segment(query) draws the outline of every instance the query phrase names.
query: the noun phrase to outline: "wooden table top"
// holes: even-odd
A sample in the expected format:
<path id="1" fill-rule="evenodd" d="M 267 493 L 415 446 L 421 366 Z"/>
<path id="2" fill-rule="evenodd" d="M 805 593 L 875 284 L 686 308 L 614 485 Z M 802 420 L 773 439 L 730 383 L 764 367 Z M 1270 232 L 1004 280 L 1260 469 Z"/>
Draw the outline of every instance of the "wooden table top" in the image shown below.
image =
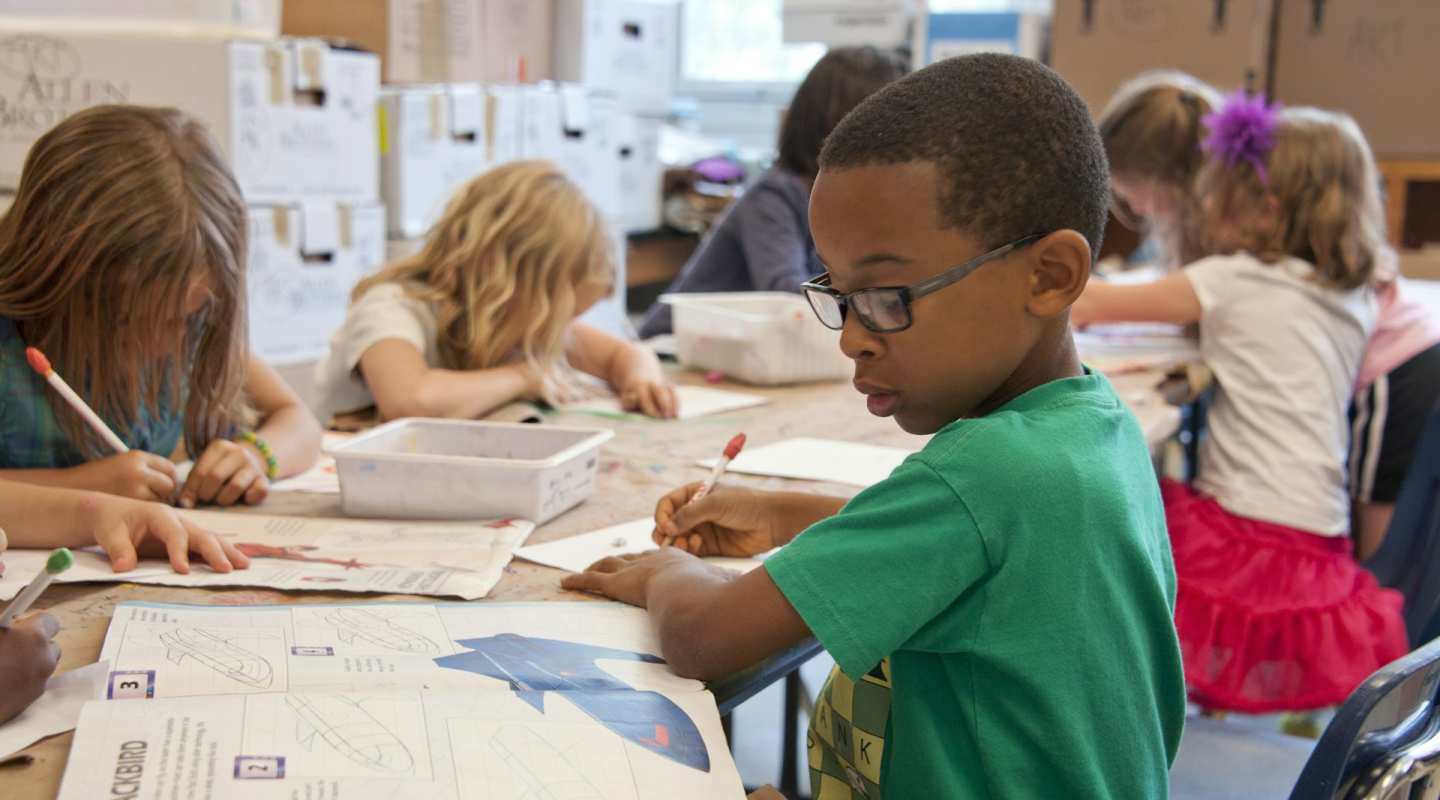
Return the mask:
<path id="1" fill-rule="evenodd" d="M 777 388 L 720 386 L 771 398 L 770 404 L 740 411 L 682 421 L 601 418 L 583 414 L 555 415 L 556 423 L 613 428 L 617 436 L 604 447 L 594 496 L 579 506 L 535 530 L 528 543 L 547 542 L 652 514 L 657 499 L 672 487 L 705 477 L 708 471 L 693 465 L 696 460 L 716 456 L 735 432 L 745 431 L 753 447 L 793 437 L 808 436 L 919 449 L 926 439 L 902 432 L 892 420 L 872 417 L 861 399 L 846 382 Z M 357 599 L 357 594 L 329 592 L 290 592 L 259 588 L 187 588 L 123 584 L 54 584 L 34 606 L 54 613 L 60 620 L 61 672 L 97 661 L 115 604 L 128 601 L 233 605 L 342 602 Z M 0 767 L 0 798 L 48 798 L 57 796 L 73 734 L 65 733 L 39 742 L 23 752 L 34 760 L 29 764 Z M 1154 451 L 1177 431 L 1181 415 L 1153 389 L 1162 377 L 1158 371 L 1141 371 L 1112 377 L 1116 389 L 1135 413 Z M 578 601 L 593 597 L 559 590 L 560 570 L 514 560 L 486 601 Z M 242 510 L 258 513 L 328 517 L 341 516 L 339 495 L 274 494 L 259 508 Z M 726 481 L 752 487 L 853 496 L 857 487 L 733 474 Z M 695 373 L 676 373 L 680 383 L 701 383 Z M 412 596 L 368 596 L 364 599 L 418 599 Z"/>

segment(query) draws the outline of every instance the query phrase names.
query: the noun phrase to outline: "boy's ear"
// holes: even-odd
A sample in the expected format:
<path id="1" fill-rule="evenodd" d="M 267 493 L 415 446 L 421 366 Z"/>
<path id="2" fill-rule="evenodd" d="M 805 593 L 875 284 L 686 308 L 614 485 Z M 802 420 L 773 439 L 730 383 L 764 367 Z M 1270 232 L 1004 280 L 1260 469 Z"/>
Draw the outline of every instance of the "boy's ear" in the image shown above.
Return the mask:
<path id="1" fill-rule="evenodd" d="M 1064 312 L 1082 293 L 1090 275 L 1092 257 L 1088 240 L 1076 230 L 1065 229 L 1051 233 L 1027 248 L 1031 266 L 1026 308 L 1029 313 L 1042 318 L 1052 318 Z"/>

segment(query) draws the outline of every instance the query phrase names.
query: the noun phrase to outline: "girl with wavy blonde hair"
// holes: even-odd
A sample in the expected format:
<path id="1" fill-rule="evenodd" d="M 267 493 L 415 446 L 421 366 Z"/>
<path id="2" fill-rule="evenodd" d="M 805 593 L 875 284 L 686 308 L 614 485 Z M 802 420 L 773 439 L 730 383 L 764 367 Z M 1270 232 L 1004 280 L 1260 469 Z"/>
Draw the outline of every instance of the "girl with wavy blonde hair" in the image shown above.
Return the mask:
<path id="1" fill-rule="evenodd" d="M 269 480 L 308 469 L 319 453 L 320 426 L 275 372 L 248 352 L 246 316 L 246 210 L 239 188 L 205 127 L 177 109 L 111 105 L 81 110 L 40 137 L 27 155 L 15 200 L 0 225 L 0 478 L 165 501 L 177 496 L 182 505 L 258 503 L 266 496 Z M 26 347 L 37 347 L 131 450 L 116 455 L 26 363 Z M 197 460 L 182 487 L 171 457 Z"/>
<path id="2" fill-rule="evenodd" d="M 565 394 L 567 365 L 605 381 L 619 392 L 624 407 L 655 416 L 674 416 L 677 401 L 653 354 L 637 345 L 609 335 L 575 319 L 613 291 L 614 273 L 609 240 L 600 214 L 553 164 L 527 160 L 500 166 L 468 182 L 451 200 L 420 251 L 358 284 L 344 326 L 333 336 L 330 354 L 317 370 L 323 415 L 344 414 L 374 407 L 383 419 L 411 416 L 476 419 L 514 400 L 556 400 Z"/>

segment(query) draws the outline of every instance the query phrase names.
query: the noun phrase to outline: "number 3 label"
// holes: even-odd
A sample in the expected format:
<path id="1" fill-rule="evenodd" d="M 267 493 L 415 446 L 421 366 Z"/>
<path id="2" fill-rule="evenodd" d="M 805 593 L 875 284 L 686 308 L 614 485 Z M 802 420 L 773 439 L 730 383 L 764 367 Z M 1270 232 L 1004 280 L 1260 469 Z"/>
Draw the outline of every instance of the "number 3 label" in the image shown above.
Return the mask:
<path id="1" fill-rule="evenodd" d="M 108 699 L 152 699 L 155 695 L 155 671 L 112 671 L 109 676 Z"/>

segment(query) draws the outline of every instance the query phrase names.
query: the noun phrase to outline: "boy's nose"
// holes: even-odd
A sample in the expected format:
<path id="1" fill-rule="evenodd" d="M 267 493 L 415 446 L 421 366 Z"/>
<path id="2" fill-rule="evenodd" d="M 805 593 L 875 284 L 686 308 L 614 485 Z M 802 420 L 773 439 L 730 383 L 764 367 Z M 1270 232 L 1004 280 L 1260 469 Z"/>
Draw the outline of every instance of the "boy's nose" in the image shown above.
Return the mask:
<path id="1" fill-rule="evenodd" d="M 869 330 L 860 322 L 856 313 L 852 310 L 846 317 L 841 331 L 840 346 L 843 354 L 855 361 L 874 360 L 884 354 L 885 342 L 883 337 Z"/>

